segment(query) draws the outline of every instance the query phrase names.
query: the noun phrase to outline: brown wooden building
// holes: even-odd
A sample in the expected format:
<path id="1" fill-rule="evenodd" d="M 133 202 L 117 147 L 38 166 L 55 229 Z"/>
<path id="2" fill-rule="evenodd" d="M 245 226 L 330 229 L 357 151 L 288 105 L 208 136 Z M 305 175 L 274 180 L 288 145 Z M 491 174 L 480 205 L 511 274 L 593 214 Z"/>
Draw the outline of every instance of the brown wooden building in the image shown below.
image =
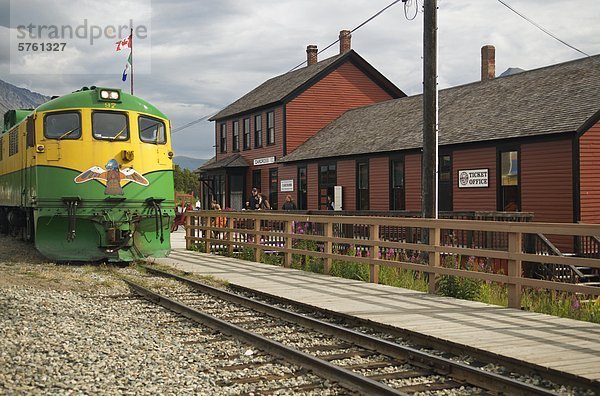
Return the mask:
<path id="1" fill-rule="evenodd" d="M 600 223 L 600 55 L 507 76 L 490 79 L 439 91 L 439 209 L 459 211 L 525 211 L 534 213 L 534 220 L 546 222 L 579 222 Z M 307 173 L 308 210 L 323 208 L 318 196 L 335 185 L 342 188 L 342 210 L 421 210 L 422 95 L 417 95 L 388 101 L 348 111 L 325 127 L 302 145 L 278 161 L 286 165 L 279 172 L 281 178 L 296 179 L 298 174 Z"/>
<path id="2" fill-rule="evenodd" d="M 222 207 L 240 209 L 248 198 L 252 188 L 256 187 L 268 196 L 273 207 L 280 208 L 287 190 L 294 195 L 303 176 L 290 178 L 281 174 L 283 166 L 277 161 L 302 145 L 305 141 L 349 109 L 407 96 L 358 54 L 350 48 L 350 31 L 341 31 L 340 36 L 340 54 L 317 62 L 317 47 L 312 45 L 307 47 L 307 66 L 270 79 L 222 110 L 211 119 L 215 124 L 216 155 L 199 169 L 203 190 L 203 205 L 208 208 L 208 203 L 214 198 Z M 304 207 L 309 203 L 305 201 L 301 202 Z"/>
<path id="3" fill-rule="evenodd" d="M 207 197 L 214 196 L 226 207 L 238 208 L 254 186 L 260 188 L 279 209 L 286 194 L 292 194 L 300 209 L 325 209 L 325 198 L 341 188 L 341 202 L 336 203 L 344 210 L 396 210 L 421 211 L 422 95 L 406 96 L 355 52 L 350 50 L 316 63 L 316 48 L 308 46 L 308 67 L 273 78 L 230 105 L 215 116 L 217 149 L 215 157 L 201 169 Z M 600 55 L 495 78 L 493 46 L 485 46 L 482 50 L 482 81 L 442 90 L 439 94 L 439 209 L 457 211 L 516 211 L 533 212 L 535 221 L 600 223 Z"/>

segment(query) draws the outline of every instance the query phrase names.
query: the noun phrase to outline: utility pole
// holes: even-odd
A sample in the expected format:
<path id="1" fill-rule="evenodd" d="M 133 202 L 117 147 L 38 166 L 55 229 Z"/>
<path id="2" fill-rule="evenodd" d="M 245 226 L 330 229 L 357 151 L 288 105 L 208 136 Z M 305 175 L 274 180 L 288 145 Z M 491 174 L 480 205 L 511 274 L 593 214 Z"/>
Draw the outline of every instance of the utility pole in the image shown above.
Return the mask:
<path id="1" fill-rule="evenodd" d="M 437 150 L 437 110 L 438 106 L 437 83 L 437 0 L 424 0 L 424 37 L 423 60 L 423 81 L 424 86 L 423 97 L 423 143 L 422 166 L 422 218 L 437 218 L 437 163 L 438 159 Z"/>

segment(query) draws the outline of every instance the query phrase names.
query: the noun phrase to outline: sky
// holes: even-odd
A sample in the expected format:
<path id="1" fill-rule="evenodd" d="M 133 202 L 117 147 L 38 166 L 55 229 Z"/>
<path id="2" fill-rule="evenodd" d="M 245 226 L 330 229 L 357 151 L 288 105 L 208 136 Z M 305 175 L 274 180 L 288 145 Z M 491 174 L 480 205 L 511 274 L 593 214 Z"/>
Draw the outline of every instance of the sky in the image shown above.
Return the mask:
<path id="1" fill-rule="evenodd" d="M 66 94 L 84 86 L 114 87 L 129 91 L 129 80 L 121 82 L 129 50 L 116 51 L 117 32 L 119 26 L 128 27 L 130 19 L 137 30 L 134 39 L 135 94 L 155 105 L 170 118 L 174 129 L 218 111 L 270 78 L 285 73 L 306 59 L 306 46 L 314 43 L 321 50 L 337 39 L 341 29 L 351 30 L 388 5 L 393 0 L 133 0 L 129 1 L 55 0 L 0 0 L 0 79 L 49 96 Z M 438 0 L 438 81 L 441 89 L 480 80 L 480 49 L 490 43 L 496 47 L 496 75 L 513 66 L 529 70 L 580 58 L 586 56 L 557 41 L 511 11 L 496 0 Z M 422 90 L 423 14 L 420 0 L 412 0 L 407 16 L 401 1 L 352 34 L 352 48 L 408 95 L 420 94 Z M 502 0 L 567 43 L 590 55 L 600 54 L 600 0 Z M 172 138 L 175 155 L 206 159 L 214 155 L 214 122 L 204 121 L 174 133 Z M 48 43 L 66 42 L 64 50 L 46 53 L 18 51 L 18 45 L 36 41 Z M 78 28 L 85 24 L 86 37 L 48 37 L 50 26 Z M 48 26 L 40 40 L 24 28 L 31 24 L 36 28 Z M 320 60 L 336 55 L 340 49 L 338 44 L 318 55 Z M 93 27 L 103 31 L 101 36 L 92 40 Z"/>

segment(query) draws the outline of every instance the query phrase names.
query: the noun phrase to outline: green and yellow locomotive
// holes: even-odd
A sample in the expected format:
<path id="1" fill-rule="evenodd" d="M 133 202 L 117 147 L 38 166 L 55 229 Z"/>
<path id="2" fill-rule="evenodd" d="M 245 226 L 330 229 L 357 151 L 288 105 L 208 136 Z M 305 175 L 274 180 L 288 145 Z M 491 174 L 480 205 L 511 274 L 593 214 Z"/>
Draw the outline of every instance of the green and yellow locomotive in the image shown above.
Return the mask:
<path id="1" fill-rule="evenodd" d="M 174 217 L 174 195 L 170 125 L 166 116 L 146 101 L 115 89 L 85 88 L 54 99 L 33 110 L 11 110 L 4 115 L 4 129 L 0 137 L 0 231 L 4 233 L 22 233 L 27 239 L 34 240 L 36 248 L 45 256 L 55 261 L 130 261 L 148 256 L 165 256 L 170 250 L 170 225 Z"/>

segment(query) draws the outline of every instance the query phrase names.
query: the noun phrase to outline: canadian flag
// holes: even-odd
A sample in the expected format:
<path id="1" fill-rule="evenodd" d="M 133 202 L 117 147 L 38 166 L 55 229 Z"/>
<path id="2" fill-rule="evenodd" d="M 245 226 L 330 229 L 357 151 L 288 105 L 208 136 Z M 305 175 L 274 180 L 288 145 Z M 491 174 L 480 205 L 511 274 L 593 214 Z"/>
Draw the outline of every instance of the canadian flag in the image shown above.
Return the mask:
<path id="1" fill-rule="evenodd" d="M 122 49 L 127 48 L 131 48 L 132 46 L 132 37 L 131 35 L 126 38 L 118 41 L 116 42 L 117 48 L 116 46 L 116 51 L 120 51 Z"/>

